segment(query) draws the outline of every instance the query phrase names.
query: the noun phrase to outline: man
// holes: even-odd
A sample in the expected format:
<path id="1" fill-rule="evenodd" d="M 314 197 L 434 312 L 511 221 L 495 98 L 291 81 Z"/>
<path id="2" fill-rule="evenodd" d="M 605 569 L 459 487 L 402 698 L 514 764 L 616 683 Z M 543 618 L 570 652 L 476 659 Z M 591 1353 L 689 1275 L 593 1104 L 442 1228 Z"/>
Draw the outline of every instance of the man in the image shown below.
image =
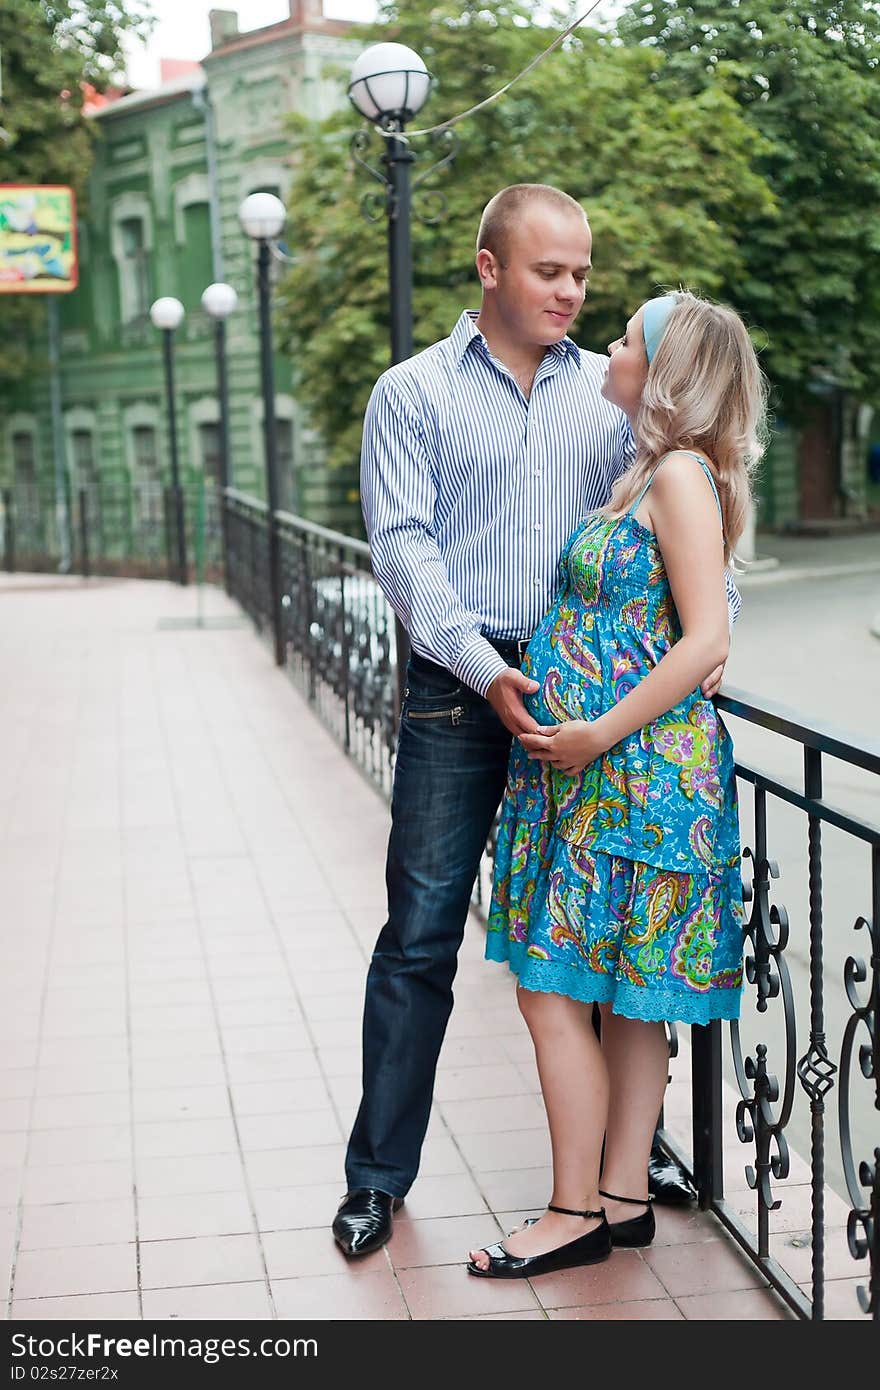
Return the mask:
<path id="1" fill-rule="evenodd" d="M 347 1191 L 333 1224 L 334 1238 L 347 1255 L 369 1253 L 389 1239 L 395 1210 L 416 1176 L 432 1098 L 436 1065 L 453 1001 L 452 984 L 476 872 L 504 787 L 512 735 L 535 731 L 522 697 L 538 688 L 518 669 L 529 637 L 552 601 L 562 547 L 579 519 L 607 501 L 613 482 L 632 460 L 633 444 L 626 417 L 600 395 L 607 359 L 581 350 L 566 335 L 582 305 L 591 264 L 591 232 L 581 205 L 556 188 L 521 184 L 499 192 L 484 209 L 475 256 L 483 294 L 479 314 L 463 313 L 450 337 L 385 373 L 375 387 L 366 413 L 362 457 L 362 498 L 375 575 L 408 631 L 412 647 L 397 755 L 386 875 L 389 913 L 373 954 L 366 987 L 363 1032 L 363 1095 L 346 1156 Z"/>

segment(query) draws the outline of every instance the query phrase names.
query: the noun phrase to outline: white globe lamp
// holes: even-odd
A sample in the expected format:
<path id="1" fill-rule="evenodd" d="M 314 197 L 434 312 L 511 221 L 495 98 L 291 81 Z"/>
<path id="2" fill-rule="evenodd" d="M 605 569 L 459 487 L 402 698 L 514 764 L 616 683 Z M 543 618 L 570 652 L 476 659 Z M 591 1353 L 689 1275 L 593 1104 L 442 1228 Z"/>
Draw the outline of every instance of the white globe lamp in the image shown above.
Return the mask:
<path id="1" fill-rule="evenodd" d="M 170 296 L 163 296 L 154 301 L 150 308 L 149 314 L 154 327 L 161 330 L 173 331 L 178 328 L 185 315 L 184 305 L 177 299 Z"/>
<path id="2" fill-rule="evenodd" d="M 217 321 L 225 319 L 237 308 L 238 298 L 235 288 L 224 282 L 213 282 L 203 292 L 201 298 L 202 307 L 209 316 Z"/>
<path id="3" fill-rule="evenodd" d="M 280 198 L 268 192 L 256 192 L 247 196 L 242 202 L 239 209 L 239 218 L 242 226 L 247 235 L 254 240 L 271 240 L 279 235 L 286 219 L 286 209 Z"/>
<path id="4" fill-rule="evenodd" d="M 396 120 L 404 123 L 410 120 L 420 111 L 428 96 L 432 79 L 421 57 L 409 47 L 395 43 L 380 43 L 365 50 L 356 61 L 352 69 L 348 92 L 349 100 L 366 119 L 375 123 L 387 119 Z"/>

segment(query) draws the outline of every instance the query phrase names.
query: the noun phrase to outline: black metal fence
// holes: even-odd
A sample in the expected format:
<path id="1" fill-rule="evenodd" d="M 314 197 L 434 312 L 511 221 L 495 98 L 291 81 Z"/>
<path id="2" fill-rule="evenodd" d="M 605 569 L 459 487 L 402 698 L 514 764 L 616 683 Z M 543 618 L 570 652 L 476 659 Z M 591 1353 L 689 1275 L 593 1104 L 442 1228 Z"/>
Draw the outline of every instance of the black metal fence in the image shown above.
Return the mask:
<path id="1" fill-rule="evenodd" d="M 728 691 L 718 700 L 721 710 L 802 753 L 802 778 L 783 778 L 738 761 L 744 829 L 749 913 L 744 930 L 745 976 L 743 1010 L 763 1034 L 746 1046 L 743 1023 L 691 1028 L 690 1142 L 666 1129 L 664 1141 L 693 1175 L 702 1208 L 711 1210 L 798 1317 L 824 1319 L 829 1289 L 855 1280 L 862 1313 L 880 1321 L 880 823 L 831 804 L 822 794 L 828 761 L 868 778 L 870 806 L 880 806 L 880 744 L 860 742 L 740 692 Z M 394 618 L 372 576 L 366 544 L 283 513 L 276 514 L 281 560 L 280 603 L 271 594 L 268 508 L 256 499 L 228 490 L 223 508 L 193 507 L 202 520 L 209 573 L 220 573 L 225 540 L 227 589 L 281 654 L 287 672 L 357 764 L 385 795 L 390 792 L 397 730 L 397 656 Z M 154 496 L 148 522 L 129 489 L 118 503 L 128 552 L 120 555 L 118 515 L 111 531 L 107 499 L 91 511 L 88 497 L 79 509 L 86 540 L 79 550 L 95 573 L 136 562 L 145 574 L 168 572 L 168 519 Z M 779 805 L 802 818 L 806 906 L 792 928 L 776 893 L 780 870 L 773 858 L 770 807 Z M 862 909 L 842 924 L 839 897 L 829 915 L 823 895 L 824 872 L 823 832 L 845 836 L 849 854 L 863 861 L 866 885 Z M 38 560 L 51 554 L 51 521 L 5 498 L 5 561 Z M 809 1268 L 793 1266 L 774 1238 L 782 1213 L 808 1190 L 810 1208 L 800 1217 L 799 1249 L 809 1249 Z M 830 1194 L 846 1215 L 843 1224 L 828 1220 L 827 1145 L 835 1138 L 845 1196 Z M 797 1097 L 809 1108 L 807 1163 L 789 1148 Z M 826 1006 L 832 987 L 844 999 L 845 1020 L 835 1047 L 827 1031 Z M 833 1270 L 826 1268 L 829 1228 L 846 1243 L 846 1269 L 835 1246 Z M 478 901 L 490 875 L 494 847 L 491 840 L 476 891 Z M 789 851 L 788 883 L 798 885 L 798 859 Z M 841 945 L 843 928 L 854 932 L 851 952 Z M 273 627 L 278 612 L 281 643 Z"/>
<path id="2" fill-rule="evenodd" d="M 752 1022 L 777 1009 L 776 1046 L 759 1039 L 746 1049 L 739 1022 L 692 1028 L 692 1167 L 702 1206 L 712 1210 L 797 1314 L 819 1320 L 826 1314 L 826 1236 L 838 1224 L 826 1214 L 826 1141 L 836 1135 L 848 1202 L 846 1241 L 853 1264 L 850 1273 L 865 1278 L 857 1294 L 863 1312 L 880 1321 L 880 985 L 880 824 L 832 805 L 822 796 L 826 760 L 869 774 L 871 803 L 880 808 L 880 745 L 854 741 L 778 705 L 729 689 L 716 701 L 723 711 L 792 743 L 802 751 L 802 778 L 784 780 L 737 760 L 743 804 L 750 786 L 752 805 L 742 807 L 742 821 L 751 820 L 752 843 L 742 853 L 749 879 L 743 886 L 750 909 L 745 927 L 745 998 L 754 1006 Z M 798 1082 L 809 1109 L 809 1279 L 795 1277 L 772 1247 L 772 1214 L 782 1207 L 793 1166 L 789 1138 Z M 823 888 L 823 829 L 832 827 L 843 834 L 862 865 L 867 890 L 863 913 L 849 920 L 853 952 L 826 961 L 826 948 L 845 939 L 840 896 L 830 904 L 835 936 L 827 936 Z M 772 855 L 769 808 L 772 801 L 800 812 L 808 880 L 806 917 L 799 916 L 796 936 L 776 890 L 781 868 Z M 737 1139 L 750 1153 L 745 1177 L 754 1197 L 750 1222 L 743 1219 L 742 1206 L 725 1197 L 724 1136 L 721 1118 L 723 1035 L 727 1031 L 738 1096 L 733 1117 Z M 834 988 L 844 991 L 848 1016 L 835 1049 L 826 1030 L 826 995 Z M 874 1136 L 864 1152 L 853 1152 L 853 1115 L 867 1116 L 873 1109 L 875 1122 L 858 1128 Z M 798 1035 L 807 1000 L 797 999 L 793 981 L 795 961 L 799 977 L 809 976 L 809 1012 L 806 1037 Z M 834 1281 L 841 1279 L 839 1251 L 835 1250 Z M 836 1086 L 836 1105 L 827 1105 Z"/>
<path id="3" fill-rule="evenodd" d="M 276 513 L 281 557 L 281 631 L 286 670 L 356 762 L 386 795 L 390 793 L 397 722 L 395 633 L 393 615 L 373 578 L 366 544 L 285 513 Z M 264 503 L 231 490 L 227 492 L 228 589 L 263 632 L 274 639 L 268 539 L 268 511 Z"/>
<path id="4" fill-rule="evenodd" d="M 158 482 L 135 483 L 127 482 L 94 484 L 71 492 L 66 499 L 69 548 L 69 573 L 90 574 L 177 578 L 176 499 L 173 489 Z M 0 563 L 8 572 L 57 570 L 64 559 L 55 490 L 32 484 L 19 484 L 0 492 Z M 201 483 L 178 489 L 187 540 L 188 578 L 201 577 L 219 582 L 223 575 L 223 500 L 213 483 Z"/>

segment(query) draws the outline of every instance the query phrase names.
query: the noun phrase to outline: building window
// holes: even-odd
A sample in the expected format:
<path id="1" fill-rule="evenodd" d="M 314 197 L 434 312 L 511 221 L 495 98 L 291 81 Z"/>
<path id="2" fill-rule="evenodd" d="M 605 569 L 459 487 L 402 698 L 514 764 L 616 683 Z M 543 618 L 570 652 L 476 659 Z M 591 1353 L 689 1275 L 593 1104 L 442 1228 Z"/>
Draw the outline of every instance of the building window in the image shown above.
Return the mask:
<path id="1" fill-rule="evenodd" d="M 155 426 L 150 425 L 140 425 L 133 428 L 135 470 L 139 474 L 148 474 L 158 479 L 158 460 L 156 434 Z"/>
<path id="2" fill-rule="evenodd" d="M 149 250 L 146 244 L 144 220 L 140 217 L 129 217 L 120 221 L 119 228 L 121 255 L 120 265 L 121 285 L 121 305 L 123 317 L 126 321 L 147 315 L 151 302 L 149 263 Z"/>
<path id="3" fill-rule="evenodd" d="M 163 517 L 163 501 L 158 459 L 156 429 L 151 425 L 137 425 L 132 430 L 134 470 L 133 486 L 136 524 L 143 526 L 161 524 Z"/>
<path id="4" fill-rule="evenodd" d="M 220 424 L 215 421 L 202 421 L 198 427 L 200 457 L 205 480 L 216 484 L 220 484 L 221 469 Z"/>
<path id="5" fill-rule="evenodd" d="M 71 434 L 72 460 L 75 479 L 77 487 L 93 488 L 97 482 L 97 475 L 94 445 L 94 436 L 91 429 L 74 429 Z"/>
<path id="6" fill-rule="evenodd" d="M 36 460 L 35 439 L 33 433 L 27 429 L 13 432 L 11 439 L 14 477 L 17 484 L 34 484 L 36 480 Z"/>
<path id="7" fill-rule="evenodd" d="M 296 511 L 297 498 L 294 474 L 293 435 L 293 422 L 289 419 L 276 418 L 276 450 L 279 497 L 279 509 L 287 511 Z"/>
<path id="8" fill-rule="evenodd" d="M 214 279 L 209 204 L 201 202 L 188 204 L 182 211 L 183 239 L 176 252 L 179 296 L 187 310 L 194 311 L 200 307 L 200 298 L 203 288 Z"/>

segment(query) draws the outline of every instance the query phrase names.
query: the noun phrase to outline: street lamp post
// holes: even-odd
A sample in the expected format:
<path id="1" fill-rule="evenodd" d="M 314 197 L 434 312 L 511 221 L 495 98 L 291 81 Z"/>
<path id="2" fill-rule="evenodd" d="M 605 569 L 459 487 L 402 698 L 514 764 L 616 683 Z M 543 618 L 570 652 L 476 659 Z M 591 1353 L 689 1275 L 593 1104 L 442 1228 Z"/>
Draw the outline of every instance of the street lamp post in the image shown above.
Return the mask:
<path id="1" fill-rule="evenodd" d="M 158 299 L 150 306 L 150 317 L 153 325 L 162 332 L 166 390 L 166 398 L 172 485 L 174 523 L 177 557 L 177 581 L 182 585 L 188 584 L 184 505 L 180 483 L 174 388 L 173 347 L 173 335 L 183 320 L 185 311 L 180 301 L 174 297 L 166 296 Z"/>
<path id="2" fill-rule="evenodd" d="M 231 486 L 228 387 L 226 349 L 226 318 L 236 309 L 238 298 L 233 287 L 223 282 L 214 282 L 206 288 L 201 297 L 202 306 L 214 323 L 218 403 L 219 409 L 219 481 L 225 581 L 228 593 L 230 588 L 228 545 L 228 527 L 226 489 Z"/>
<path id="3" fill-rule="evenodd" d="M 270 193 L 256 192 L 245 198 L 239 208 L 239 218 L 244 231 L 258 246 L 257 271 L 264 442 L 268 523 L 269 576 L 273 622 L 275 660 L 277 665 L 283 665 L 285 656 L 283 636 L 280 549 L 277 515 L 279 500 L 277 468 L 277 430 L 275 414 L 270 294 L 270 241 L 278 237 L 284 224 L 286 211 L 280 199 Z"/>
<path id="4" fill-rule="evenodd" d="M 389 295 L 392 365 L 409 358 L 413 350 L 411 219 L 411 184 L 410 171 L 414 156 L 403 136 L 406 123 L 416 115 L 427 99 L 432 79 L 419 55 L 412 49 L 397 43 L 379 43 L 362 52 L 352 69 L 348 95 L 356 110 L 383 133 L 388 239 Z M 397 658 L 398 700 L 402 704 L 409 650 L 408 636 L 402 623 L 396 618 L 395 629 Z"/>
<path id="5" fill-rule="evenodd" d="M 403 44 L 381 43 L 367 49 L 354 64 L 348 89 L 349 98 L 357 111 L 384 132 L 385 150 L 382 161 L 387 171 L 387 209 L 392 364 L 412 356 L 412 284 L 410 167 L 415 157 L 403 137 L 406 122 L 412 119 L 424 105 L 430 90 L 431 77 L 419 55 Z"/>
<path id="6" fill-rule="evenodd" d="M 227 364 L 226 359 L 226 319 L 237 307 L 238 297 L 234 288 L 224 282 L 214 282 L 207 287 L 201 297 L 202 307 L 214 323 L 216 371 L 219 412 L 219 436 L 220 458 L 219 482 L 223 489 L 231 487 L 231 475 L 229 445 L 229 418 Z"/>

